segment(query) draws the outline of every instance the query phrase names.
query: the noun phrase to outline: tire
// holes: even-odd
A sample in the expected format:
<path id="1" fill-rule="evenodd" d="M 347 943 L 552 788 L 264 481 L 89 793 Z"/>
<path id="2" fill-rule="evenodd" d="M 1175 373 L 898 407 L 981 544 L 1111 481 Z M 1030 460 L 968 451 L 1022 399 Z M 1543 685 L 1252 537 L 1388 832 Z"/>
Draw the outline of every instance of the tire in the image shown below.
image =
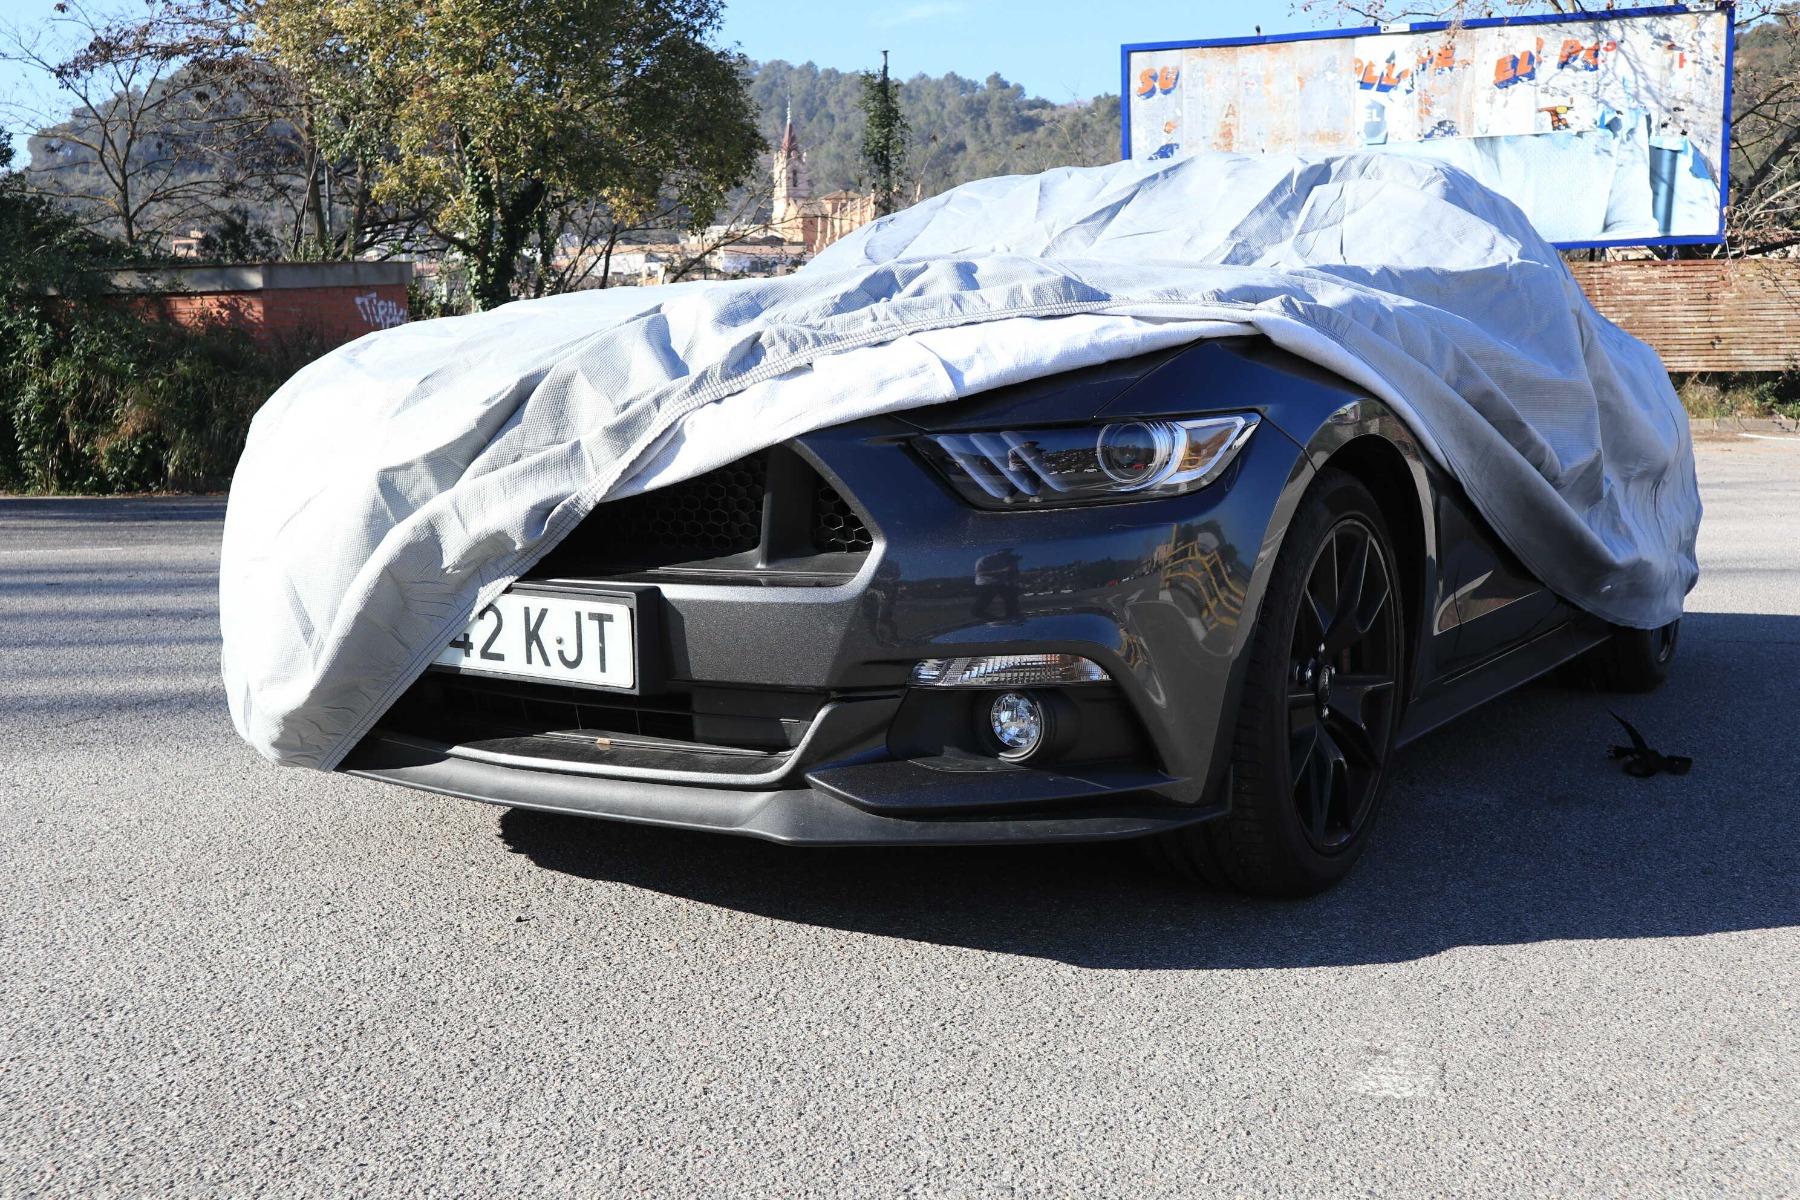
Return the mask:
<path id="1" fill-rule="evenodd" d="M 1678 646 L 1680 619 L 1658 629 L 1645 630 L 1614 626 L 1608 640 L 1576 661 L 1584 682 L 1600 691 L 1624 693 L 1645 693 L 1655 690 L 1668 678 Z"/>
<path id="2" fill-rule="evenodd" d="M 1203 886 L 1265 896 L 1298 897 L 1316 894 L 1342 880 L 1362 854 L 1375 821 L 1400 714 L 1406 632 L 1397 562 L 1387 525 L 1370 491 L 1346 472 L 1328 468 L 1312 483 L 1288 529 L 1251 639 L 1243 697 L 1231 749 L 1228 816 L 1153 838 L 1146 847 L 1154 861 Z"/>

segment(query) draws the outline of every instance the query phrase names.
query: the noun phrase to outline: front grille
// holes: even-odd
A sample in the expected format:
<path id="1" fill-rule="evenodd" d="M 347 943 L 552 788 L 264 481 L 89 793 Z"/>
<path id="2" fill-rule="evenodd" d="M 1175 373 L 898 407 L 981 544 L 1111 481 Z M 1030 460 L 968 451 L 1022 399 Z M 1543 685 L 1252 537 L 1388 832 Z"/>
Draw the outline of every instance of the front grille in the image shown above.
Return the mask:
<path id="1" fill-rule="evenodd" d="M 865 554 L 874 546 L 870 530 L 852 506 L 799 453 L 785 446 L 761 451 L 686 481 L 598 505 L 588 518 L 534 568 L 532 578 L 572 578 L 628 575 L 666 570 L 748 572 L 780 583 L 812 578 L 796 568 L 820 555 Z M 843 572 L 841 560 L 830 569 Z"/>
<path id="2" fill-rule="evenodd" d="M 673 552 L 685 557 L 725 556 L 754 550 L 760 543 L 768 456 L 764 451 L 686 481 L 604 504 L 596 511 L 603 520 L 608 538 L 624 555 L 648 551 L 660 556 Z"/>
<path id="3" fill-rule="evenodd" d="M 872 548 L 873 543 L 871 534 L 859 516 L 828 483 L 821 479 L 814 496 L 814 514 L 812 526 L 812 545 L 821 553 L 844 552 L 866 552 Z"/>
<path id="4" fill-rule="evenodd" d="M 684 740 L 694 739 L 693 715 L 684 705 L 581 689 L 477 679 L 466 680 L 432 672 L 417 682 L 384 719 L 384 724 L 419 734 L 440 737 L 455 733 L 460 741 L 473 735 L 487 737 L 552 730 L 583 730 Z"/>

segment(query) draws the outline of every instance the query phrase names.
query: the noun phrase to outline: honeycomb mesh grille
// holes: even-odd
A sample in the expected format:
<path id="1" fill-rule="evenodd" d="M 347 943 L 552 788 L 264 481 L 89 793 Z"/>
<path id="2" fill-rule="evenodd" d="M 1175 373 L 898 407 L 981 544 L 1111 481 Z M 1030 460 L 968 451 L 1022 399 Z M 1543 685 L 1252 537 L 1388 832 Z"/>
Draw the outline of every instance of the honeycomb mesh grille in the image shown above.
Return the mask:
<path id="1" fill-rule="evenodd" d="M 756 454 L 690 480 L 603 505 L 600 513 L 609 542 L 620 548 L 691 552 L 697 555 L 722 556 L 752 551 L 760 544 L 767 461 L 766 454 Z"/>
<path id="2" fill-rule="evenodd" d="M 781 560 L 811 553 L 869 553 L 874 539 L 858 514 L 814 469 L 770 471 L 768 450 L 683 482 L 597 506 L 575 533 L 555 548 L 533 571 L 534 577 L 550 578 L 657 569 L 670 564 L 698 563 L 755 553 L 762 544 L 765 505 L 776 504 L 779 528 L 775 553 Z M 770 485 L 781 494 L 770 499 Z"/>
<path id="3" fill-rule="evenodd" d="M 815 496 L 812 538 L 814 548 L 821 552 L 863 552 L 872 549 L 872 536 L 858 515 L 828 483 L 820 480 Z"/>

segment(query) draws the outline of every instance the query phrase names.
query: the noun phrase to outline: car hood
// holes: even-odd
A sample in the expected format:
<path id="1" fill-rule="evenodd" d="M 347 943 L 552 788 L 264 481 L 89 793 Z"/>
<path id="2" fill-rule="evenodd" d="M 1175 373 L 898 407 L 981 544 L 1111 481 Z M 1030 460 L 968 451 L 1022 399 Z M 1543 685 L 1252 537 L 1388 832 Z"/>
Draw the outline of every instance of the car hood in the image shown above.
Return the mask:
<path id="1" fill-rule="evenodd" d="M 1025 424 L 1059 424 L 1092 420 L 1140 380 L 1189 348 L 1179 347 L 999 388 L 951 403 L 910 410 L 896 415 L 897 419 L 923 432 L 949 432 L 1000 428 Z"/>

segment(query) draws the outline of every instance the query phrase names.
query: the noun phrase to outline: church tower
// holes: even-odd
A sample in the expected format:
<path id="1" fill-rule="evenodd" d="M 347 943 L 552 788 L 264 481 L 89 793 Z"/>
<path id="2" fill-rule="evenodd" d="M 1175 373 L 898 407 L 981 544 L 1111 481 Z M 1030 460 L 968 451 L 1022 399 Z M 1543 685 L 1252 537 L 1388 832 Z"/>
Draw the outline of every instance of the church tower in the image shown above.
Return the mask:
<path id="1" fill-rule="evenodd" d="M 786 121 L 782 136 L 773 156 L 773 170 L 772 221 L 779 226 L 799 218 L 801 205 L 809 196 L 804 154 L 800 147 L 793 127 L 790 98 L 787 107 Z"/>

